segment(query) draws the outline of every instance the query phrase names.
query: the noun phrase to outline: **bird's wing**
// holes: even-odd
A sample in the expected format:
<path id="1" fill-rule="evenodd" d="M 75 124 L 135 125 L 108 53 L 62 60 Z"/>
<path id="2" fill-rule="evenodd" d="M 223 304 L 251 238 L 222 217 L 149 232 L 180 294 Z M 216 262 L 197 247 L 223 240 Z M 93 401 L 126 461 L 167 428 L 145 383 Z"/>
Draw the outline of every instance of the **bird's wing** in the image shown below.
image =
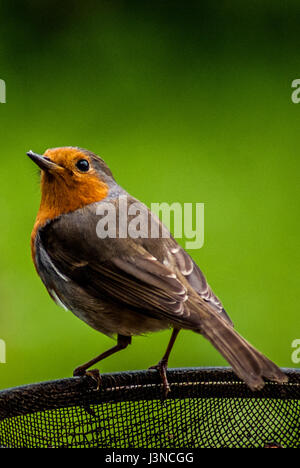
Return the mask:
<path id="1" fill-rule="evenodd" d="M 200 269 L 197 265 L 191 258 L 184 249 L 178 245 L 170 249 L 171 255 L 174 256 L 174 260 L 178 268 L 182 274 L 196 293 L 210 305 L 214 310 L 220 314 L 227 323 L 233 326 L 233 324 L 229 316 L 225 310 L 220 300 L 214 293 L 208 283 L 204 275 Z"/>
<path id="2" fill-rule="evenodd" d="M 147 311 L 156 316 L 161 316 L 168 320 L 177 322 L 183 326 L 199 326 L 199 311 L 192 310 L 188 305 L 190 295 L 197 296 L 200 307 L 207 309 L 206 304 L 210 304 L 209 291 L 205 285 L 205 279 L 187 254 L 178 245 L 173 238 L 146 239 L 119 238 L 101 239 L 97 236 L 96 227 L 99 218 L 95 213 L 95 205 L 90 205 L 84 208 L 60 217 L 46 226 L 41 233 L 41 241 L 56 268 L 64 275 L 81 286 L 94 297 L 123 305 L 134 307 L 142 312 Z"/>

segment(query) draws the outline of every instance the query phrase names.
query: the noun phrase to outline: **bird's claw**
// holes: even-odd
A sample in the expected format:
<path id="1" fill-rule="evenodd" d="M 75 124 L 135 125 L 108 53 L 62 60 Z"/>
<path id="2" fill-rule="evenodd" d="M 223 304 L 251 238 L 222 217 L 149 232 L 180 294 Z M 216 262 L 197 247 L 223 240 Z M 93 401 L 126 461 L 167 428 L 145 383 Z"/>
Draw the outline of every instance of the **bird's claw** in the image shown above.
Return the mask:
<path id="1" fill-rule="evenodd" d="M 164 399 L 166 399 L 168 395 L 168 394 L 171 390 L 167 377 L 167 362 L 163 360 L 161 360 L 158 364 L 153 366 L 149 367 L 149 370 L 158 370 L 161 377 L 163 387 L 164 395 Z"/>
<path id="2" fill-rule="evenodd" d="M 88 371 L 86 371 L 86 375 L 92 378 L 97 384 L 96 390 L 99 390 L 101 385 L 101 378 L 100 373 L 98 369 L 92 369 Z"/>
<path id="3" fill-rule="evenodd" d="M 83 376 L 85 375 L 93 379 L 97 384 L 96 390 L 99 390 L 101 385 L 101 378 L 99 370 L 97 369 L 86 370 L 81 368 L 80 366 L 73 371 L 73 376 Z"/>

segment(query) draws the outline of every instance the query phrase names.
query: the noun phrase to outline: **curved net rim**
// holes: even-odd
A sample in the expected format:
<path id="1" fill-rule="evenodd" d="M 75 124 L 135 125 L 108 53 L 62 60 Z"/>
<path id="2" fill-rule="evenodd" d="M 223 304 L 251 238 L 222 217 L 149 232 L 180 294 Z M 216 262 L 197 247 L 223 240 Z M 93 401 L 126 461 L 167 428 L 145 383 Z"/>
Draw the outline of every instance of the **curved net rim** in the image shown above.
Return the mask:
<path id="1" fill-rule="evenodd" d="M 97 390 L 95 382 L 89 376 L 68 378 L 20 386 L 0 391 L 0 420 L 41 411 L 74 406 L 78 405 L 82 406 L 112 402 L 150 400 L 162 394 L 162 386 L 159 374 L 154 370 L 142 371 L 144 370 L 101 374 L 101 387 Z M 198 397 L 205 398 L 268 398 L 285 400 L 294 399 L 300 399 L 300 369 L 293 369 L 285 368 L 281 369 L 290 377 L 288 383 L 280 384 L 267 381 L 262 390 L 253 392 L 234 373 L 230 368 L 220 367 L 213 367 L 205 368 L 177 368 L 168 370 L 168 378 L 171 389 L 167 399 Z"/>

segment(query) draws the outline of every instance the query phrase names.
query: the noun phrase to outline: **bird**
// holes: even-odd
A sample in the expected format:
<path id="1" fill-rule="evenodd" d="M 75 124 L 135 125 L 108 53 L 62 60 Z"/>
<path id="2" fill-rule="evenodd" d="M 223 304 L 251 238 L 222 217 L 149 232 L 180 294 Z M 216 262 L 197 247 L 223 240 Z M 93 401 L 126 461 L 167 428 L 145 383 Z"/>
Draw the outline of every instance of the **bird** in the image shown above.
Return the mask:
<path id="1" fill-rule="evenodd" d="M 125 191 L 116 181 L 111 171 L 103 159 L 90 151 L 76 146 L 49 148 L 42 155 L 29 150 L 27 155 L 40 169 L 41 202 L 31 236 L 31 253 L 36 270 L 52 299 L 60 306 L 70 311 L 94 329 L 118 341 L 114 346 L 75 369 L 72 376 L 91 376 L 98 382 L 97 388 L 102 384 L 99 370 L 90 368 L 107 357 L 126 348 L 132 342 L 132 337 L 166 329 L 172 330 L 171 337 L 162 359 L 149 369 L 156 369 L 160 374 L 163 391 L 166 397 L 170 389 L 167 374 L 169 356 L 180 330 L 192 330 L 207 339 L 228 362 L 237 376 L 253 391 L 262 389 L 266 379 L 279 383 L 287 382 L 288 378 L 280 368 L 256 349 L 236 331 L 220 300 L 213 292 L 200 268 L 186 251 L 180 246 L 160 220 L 148 207 Z M 131 236 L 128 231 L 121 233 L 117 222 L 112 236 L 98 235 L 99 213 L 104 213 L 108 206 L 114 208 L 117 220 L 124 216 L 133 219 L 129 214 L 131 206 L 137 207 L 143 224 L 151 222 L 160 233 L 168 231 L 169 235 L 149 236 Z M 129 208 L 125 214 L 123 204 L 125 200 Z"/>

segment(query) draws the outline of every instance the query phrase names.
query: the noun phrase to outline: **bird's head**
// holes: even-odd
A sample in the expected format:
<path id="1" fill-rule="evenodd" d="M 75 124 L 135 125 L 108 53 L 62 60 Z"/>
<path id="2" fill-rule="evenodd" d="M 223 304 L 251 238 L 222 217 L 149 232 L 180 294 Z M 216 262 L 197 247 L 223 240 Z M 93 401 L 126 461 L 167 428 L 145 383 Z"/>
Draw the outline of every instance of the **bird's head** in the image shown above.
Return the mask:
<path id="1" fill-rule="evenodd" d="M 60 215 L 83 207 L 89 204 L 102 200 L 107 197 L 110 187 L 115 184 L 112 174 L 105 162 L 94 154 L 84 149 L 73 147 L 63 147 L 59 148 L 48 149 L 42 156 L 31 151 L 26 154 L 38 165 L 41 170 L 41 205 L 40 210 L 44 211 L 44 215 L 51 219 Z"/>

